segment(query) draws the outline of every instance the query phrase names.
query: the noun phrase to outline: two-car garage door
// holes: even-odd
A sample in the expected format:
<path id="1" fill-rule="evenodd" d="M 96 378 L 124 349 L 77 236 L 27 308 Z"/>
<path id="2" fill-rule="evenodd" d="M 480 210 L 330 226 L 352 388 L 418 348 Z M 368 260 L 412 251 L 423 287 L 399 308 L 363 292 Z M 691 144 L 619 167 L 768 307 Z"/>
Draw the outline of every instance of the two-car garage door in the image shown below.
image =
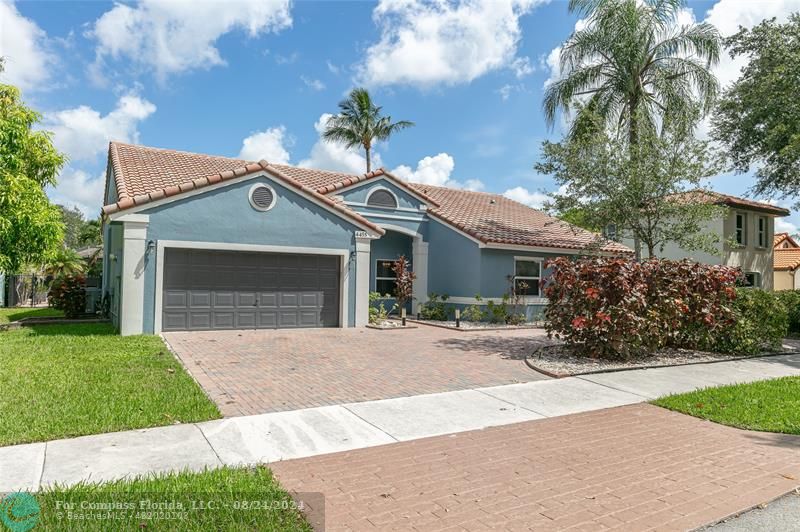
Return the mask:
<path id="1" fill-rule="evenodd" d="M 340 256 L 205 250 L 166 248 L 164 260 L 162 330 L 193 330 L 322 327 L 339 327 L 340 285 Z"/>

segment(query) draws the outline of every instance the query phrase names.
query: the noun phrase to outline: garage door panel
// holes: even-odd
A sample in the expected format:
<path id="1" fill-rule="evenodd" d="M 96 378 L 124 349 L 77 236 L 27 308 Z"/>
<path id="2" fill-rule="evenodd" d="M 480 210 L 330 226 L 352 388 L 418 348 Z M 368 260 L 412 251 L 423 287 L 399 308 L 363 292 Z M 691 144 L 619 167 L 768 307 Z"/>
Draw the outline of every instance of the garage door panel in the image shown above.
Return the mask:
<path id="1" fill-rule="evenodd" d="M 211 293 L 208 291 L 198 291 L 194 290 L 189 293 L 189 305 L 191 309 L 200 308 L 211 308 Z"/>
<path id="2" fill-rule="evenodd" d="M 339 271 L 340 257 L 332 256 L 177 249 L 168 248 L 165 255 L 162 324 L 163 330 L 184 330 L 339 326 Z"/>
<path id="3" fill-rule="evenodd" d="M 257 305 L 258 297 L 255 292 L 245 291 L 247 292 L 241 291 L 236 293 L 236 304 L 237 308 L 256 307 Z"/>
<path id="4" fill-rule="evenodd" d="M 214 329 L 233 329 L 235 322 L 235 316 L 234 312 L 222 312 L 215 310 L 211 315 L 211 324 Z"/>
<path id="5" fill-rule="evenodd" d="M 278 294 L 274 292 L 261 292 L 259 297 L 258 304 L 259 308 L 278 308 Z"/>
<path id="6" fill-rule="evenodd" d="M 257 328 L 257 312 L 247 312 L 241 311 L 236 313 L 236 328 L 242 329 L 247 328 L 251 329 L 253 328 Z"/>
<path id="7" fill-rule="evenodd" d="M 166 290 L 164 294 L 163 301 L 164 308 L 169 309 L 173 308 L 184 309 L 187 307 L 188 299 L 188 295 L 186 291 L 182 290 Z"/>
<path id="8" fill-rule="evenodd" d="M 195 311 L 189 313 L 189 319 L 188 328 L 193 329 L 211 329 L 211 312 L 193 312 Z"/>
<path id="9" fill-rule="evenodd" d="M 215 291 L 213 295 L 213 304 L 215 309 L 222 309 L 235 308 L 235 292 L 231 291 Z"/>
<path id="10" fill-rule="evenodd" d="M 299 305 L 302 307 L 312 307 L 316 308 L 322 305 L 322 294 L 314 292 L 300 292 L 300 298 Z"/>

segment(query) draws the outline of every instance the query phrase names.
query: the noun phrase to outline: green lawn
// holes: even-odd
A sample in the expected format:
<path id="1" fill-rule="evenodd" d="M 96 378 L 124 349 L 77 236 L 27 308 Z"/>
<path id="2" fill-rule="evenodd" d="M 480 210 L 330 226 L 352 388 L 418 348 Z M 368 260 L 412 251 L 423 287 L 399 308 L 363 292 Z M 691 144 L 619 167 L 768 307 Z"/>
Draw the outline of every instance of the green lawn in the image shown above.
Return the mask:
<path id="1" fill-rule="evenodd" d="M 684 394 L 669 396 L 652 402 L 656 405 L 687 414 L 719 423 L 744 429 L 791 434 L 800 434 L 800 377 L 787 377 L 778 379 L 707 389 Z"/>
<path id="2" fill-rule="evenodd" d="M 202 531 L 206 530 L 311 531 L 311 528 L 288 493 L 280 487 L 268 468 L 261 466 L 257 468 L 227 468 L 195 473 L 177 473 L 142 479 L 120 481 L 103 484 L 83 484 L 68 488 L 52 488 L 33 495 L 40 508 L 37 530 L 75 530 L 104 532 L 108 530 L 165 530 Z M 118 519 L 85 519 L 94 512 L 82 508 L 96 507 L 100 504 L 116 503 L 133 505 L 135 509 L 110 512 Z M 180 503 L 184 509 L 151 511 L 145 507 L 137 517 L 141 500 L 156 503 Z M 240 508 L 249 501 L 257 502 L 259 507 Z"/>
<path id="3" fill-rule="evenodd" d="M 90 434 L 214 419 L 220 417 L 219 411 L 156 336 L 118 336 L 109 324 L 40 325 L 0 333 L 0 446 Z"/>
<path id="4" fill-rule="evenodd" d="M 50 308 L 17 308 L 0 308 L 0 324 L 19 320 L 24 318 L 55 317 L 62 317 L 64 312 Z"/>

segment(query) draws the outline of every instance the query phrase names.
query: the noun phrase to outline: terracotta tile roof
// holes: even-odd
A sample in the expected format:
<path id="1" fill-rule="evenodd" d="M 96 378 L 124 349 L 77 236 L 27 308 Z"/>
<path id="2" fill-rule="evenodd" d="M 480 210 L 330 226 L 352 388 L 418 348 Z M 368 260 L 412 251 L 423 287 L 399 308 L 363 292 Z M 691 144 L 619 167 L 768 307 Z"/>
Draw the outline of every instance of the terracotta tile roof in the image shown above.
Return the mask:
<path id="1" fill-rule="evenodd" d="M 696 203 L 708 203 L 736 208 L 754 210 L 778 216 L 787 216 L 791 213 L 789 210 L 767 203 L 747 199 L 703 189 L 697 189 L 674 195 L 675 198 Z"/>
<path id="2" fill-rule="evenodd" d="M 271 172 L 292 186 L 313 196 L 346 215 L 382 234 L 383 230 L 357 213 L 329 194 L 355 184 L 384 176 L 428 202 L 428 213 L 483 242 L 490 243 L 566 249 L 584 249 L 597 244 L 597 235 L 557 220 L 541 212 L 499 195 L 403 182 L 382 169 L 366 174 L 358 175 L 259 162 L 112 142 L 109 147 L 109 159 L 114 171 L 119 198 L 117 202 L 103 207 L 103 214 L 109 214 L 244 175 L 265 170 Z M 601 247 L 603 251 L 618 253 L 631 253 L 630 249 L 621 244 L 610 242 Z"/>
<path id="3" fill-rule="evenodd" d="M 796 270 L 800 265 L 800 248 L 783 248 L 783 249 L 774 249 L 774 270 Z"/>
<path id="4" fill-rule="evenodd" d="M 790 248 L 800 248 L 800 245 L 790 236 L 788 232 L 783 232 L 781 233 L 776 233 L 774 236 L 774 243 L 773 245 L 775 249 Z"/>
<path id="5" fill-rule="evenodd" d="M 263 160 L 257 163 L 227 158 L 111 142 L 109 148 L 109 158 L 114 171 L 118 196 L 117 202 L 103 206 L 102 212 L 107 215 L 140 205 L 260 171 L 267 171 L 279 177 L 283 182 L 328 205 L 344 215 L 382 235 L 385 231 L 354 211 L 285 174 L 278 165 L 274 166 Z"/>
<path id="6" fill-rule="evenodd" d="M 573 249 L 584 249 L 598 243 L 598 235 L 553 218 L 541 211 L 529 207 L 500 195 L 411 183 L 411 187 L 439 202 L 439 207 L 429 208 L 428 213 L 456 227 L 462 231 L 485 243 L 490 243 Z M 601 247 L 602 251 L 621 253 L 633 253 L 627 246 L 613 242 L 608 242 Z"/>

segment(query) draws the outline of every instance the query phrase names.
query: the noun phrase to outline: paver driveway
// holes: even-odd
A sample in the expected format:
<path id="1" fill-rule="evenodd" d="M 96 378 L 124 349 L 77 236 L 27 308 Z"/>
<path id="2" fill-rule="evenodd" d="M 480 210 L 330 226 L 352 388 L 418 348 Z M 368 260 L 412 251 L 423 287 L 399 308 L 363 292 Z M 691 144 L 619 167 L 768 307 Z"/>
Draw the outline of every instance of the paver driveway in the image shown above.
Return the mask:
<path id="1" fill-rule="evenodd" d="M 546 377 L 525 366 L 524 356 L 537 345 L 549 342 L 541 329 L 503 331 L 461 332 L 427 326 L 409 330 L 383 331 L 365 328 L 196 332 L 166 333 L 164 337 L 226 416 L 247 415 L 328 405 L 390 398 L 538 380 Z"/>
<path id="2" fill-rule="evenodd" d="M 350 530 L 579 530 L 682 531 L 705 525 L 771 500 L 800 485 L 800 436 L 741 431 L 643 404 L 629 406 L 534 421 L 269 464 L 284 487 L 298 493 L 321 493 L 326 497 L 325 518 L 327 531 Z M 310 518 L 315 520 L 317 508 L 312 508 Z"/>

